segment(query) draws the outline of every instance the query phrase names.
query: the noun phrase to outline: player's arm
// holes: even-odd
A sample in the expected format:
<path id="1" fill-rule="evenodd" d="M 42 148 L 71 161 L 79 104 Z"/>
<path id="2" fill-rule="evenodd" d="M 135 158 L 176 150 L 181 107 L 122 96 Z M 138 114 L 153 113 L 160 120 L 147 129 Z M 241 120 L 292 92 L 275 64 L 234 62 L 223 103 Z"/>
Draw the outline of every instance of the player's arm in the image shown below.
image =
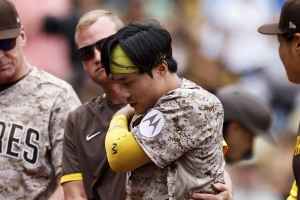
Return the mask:
<path id="1" fill-rule="evenodd" d="M 63 188 L 65 200 L 87 200 L 86 191 L 85 193 L 84 185 L 82 180 L 79 180 L 75 181 L 71 181 L 63 183 Z"/>
<path id="2" fill-rule="evenodd" d="M 233 200 L 233 185 L 229 174 L 225 169 L 224 171 L 224 175 L 225 183 L 227 184 L 218 183 L 213 185 L 213 186 L 215 190 L 219 191 L 219 194 L 216 195 L 206 194 L 197 193 L 193 194 L 193 198 L 194 200 L 201 199 L 220 200 Z M 223 145 L 223 154 L 226 154 L 228 150 L 228 146 L 225 140 L 222 141 Z"/>
<path id="3" fill-rule="evenodd" d="M 111 121 L 109 129 L 106 136 L 105 142 L 105 146 L 107 154 L 107 158 L 112 170 L 119 173 L 121 172 L 125 172 L 133 170 L 145 164 L 151 160 L 145 153 L 139 145 L 135 139 L 133 135 L 128 129 L 128 123 L 127 118 L 123 115 L 115 115 Z"/>
<path id="4" fill-rule="evenodd" d="M 60 174 L 56 177 L 57 181 L 57 188 L 54 192 L 49 199 L 50 200 L 64 200 L 64 195 L 63 188 L 60 184 L 61 174 Z"/>
<path id="5" fill-rule="evenodd" d="M 65 125 L 69 112 L 76 108 L 76 107 L 80 105 L 80 102 L 74 90 L 71 87 L 67 89 L 58 93 L 52 108 L 51 111 L 51 116 L 49 126 L 49 138 L 52 146 L 51 155 L 52 165 L 55 171 L 55 174 L 58 174 L 56 178 L 57 178 L 57 188 L 50 198 L 52 200 L 57 200 L 64 199 L 64 195 L 62 186 L 60 184 L 62 165 L 62 160 L 60 155 L 63 150 L 62 147 L 63 140 L 63 136 Z"/>
<path id="6" fill-rule="evenodd" d="M 197 193 L 193 194 L 192 199 L 189 200 L 233 200 L 233 187 L 232 182 L 230 176 L 226 170 L 225 169 L 224 174 L 225 184 L 219 183 L 214 184 L 213 187 L 215 190 L 219 191 L 219 193 L 215 195 L 211 194 Z"/>
<path id="7" fill-rule="evenodd" d="M 289 200 L 297 200 L 298 188 L 295 180 L 293 184 L 293 185 L 290 191 L 290 196 L 286 199 Z"/>
<path id="8" fill-rule="evenodd" d="M 114 117 L 118 115 L 122 115 L 126 117 L 127 121 L 130 121 L 135 113 L 134 109 L 129 105 L 128 105 L 123 108 L 119 110 L 115 113 L 113 117 Z"/>
<path id="9" fill-rule="evenodd" d="M 60 183 L 62 185 L 65 199 L 68 200 L 86 200 L 87 198 L 81 173 L 76 173 L 72 174 L 67 174 L 62 176 Z"/>
<path id="10" fill-rule="evenodd" d="M 60 182 L 63 188 L 64 194 L 65 199 L 69 200 L 73 200 L 73 199 L 77 200 L 87 199 L 87 196 L 85 190 L 83 181 L 83 177 L 80 168 L 80 163 L 78 157 L 75 135 L 79 133 L 75 129 L 74 124 L 79 122 L 74 120 L 77 119 L 76 114 L 76 110 L 70 113 L 65 126 L 63 142 L 62 168 L 62 176 Z"/>

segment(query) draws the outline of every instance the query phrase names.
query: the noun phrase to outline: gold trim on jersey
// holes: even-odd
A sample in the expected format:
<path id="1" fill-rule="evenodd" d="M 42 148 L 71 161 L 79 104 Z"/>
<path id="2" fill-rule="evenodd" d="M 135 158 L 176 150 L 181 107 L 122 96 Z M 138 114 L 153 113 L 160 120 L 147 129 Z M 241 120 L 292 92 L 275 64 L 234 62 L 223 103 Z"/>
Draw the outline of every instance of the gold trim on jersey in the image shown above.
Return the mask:
<path id="1" fill-rule="evenodd" d="M 228 146 L 225 140 L 222 141 L 223 147 L 223 154 L 225 155 L 226 154 L 228 150 Z"/>
<path id="2" fill-rule="evenodd" d="M 61 177 L 61 181 L 60 182 L 61 184 L 66 182 L 73 181 L 83 180 L 82 174 L 80 173 L 75 173 L 73 174 L 68 174 Z"/>
<path id="3" fill-rule="evenodd" d="M 298 136 L 297 139 L 297 141 L 295 149 L 294 156 L 296 156 L 300 154 L 300 136 Z"/>

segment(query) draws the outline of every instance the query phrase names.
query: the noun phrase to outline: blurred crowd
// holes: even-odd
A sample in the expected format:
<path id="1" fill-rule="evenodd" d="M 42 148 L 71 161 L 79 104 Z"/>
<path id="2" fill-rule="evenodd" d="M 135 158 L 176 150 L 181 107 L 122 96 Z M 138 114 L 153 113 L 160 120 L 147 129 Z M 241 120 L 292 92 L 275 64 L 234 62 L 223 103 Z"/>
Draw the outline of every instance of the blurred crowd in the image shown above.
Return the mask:
<path id="1" fill-rule="evenodd" d="M 24 1 L 16 0 L 10 0 L 15 4 L 27 34 L 27 44 L 24 49 L 26 56 L 31 64 L 39 67 L 72 84 L 83 103 L 102 93 L 101 88 L 93 83 L 85 73 L 81 63 L 76 54 L 76 49 L 74 43 L 74 31 L 78 20 L 85 12 L 96 9 L 103 9 L 111 11 L 120 17 L 125 25 L 132 21 L 144 21 L 148 19 L 156 19 L 171 33 L 173 40 L 173 54 L 179 65 L 178 74 L 194 82 L 213 93 L 221 86 L 237 84 L 271 104 L 274 111 L 274 116 L 272 128 L 278 146 L 272 146 L 260 138 L 256 140 L 255 156 L 252 160 L 243 162 L 237 165 L 227 167 L 233 181 L 235 200 L 281 200 L 286 199 L 293 181 L 292 166 L 292 157 L 300 116 L 300 99 L 299 86 L 293 84 L 288 81 L 284 68 L 278 56 L 278 43 L 274 42 L 278 38 L 263 36 L 257 32 L 257 28 L 262 24 L 272 21 L 277 22 L 284 0 L 187 0 L 62 0 L 28 0 Z"/>

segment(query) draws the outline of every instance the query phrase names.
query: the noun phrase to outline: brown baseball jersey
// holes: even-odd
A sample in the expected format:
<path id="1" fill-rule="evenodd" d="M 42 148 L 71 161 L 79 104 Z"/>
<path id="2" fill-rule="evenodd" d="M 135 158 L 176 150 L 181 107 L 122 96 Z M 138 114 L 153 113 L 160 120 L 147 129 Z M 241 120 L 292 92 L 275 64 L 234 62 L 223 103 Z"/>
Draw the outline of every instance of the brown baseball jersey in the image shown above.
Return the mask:
<path id="1" fill-rule="evenodd" d="M 56 176 L 61 172 L 62 148 L 62 143 L 65 123 L 69 112 L 73 110 L 81 104 L 78 98 L 70 84 L 34 67 L 32 71 L 22 79 L 5 87 L 3 84 L 0 90 L 0 108 L 1 112 L 0 119 L 0 199 L 46 199 L 49 194 L 54 191 L 56 184 Z M 53 188 L 49 187 L 53 184 Z"/>
<path id="2" fill-rule="evenodd" d="M 224 160 L 222 140 L 223 108 L 219 100 L 213 95 L 192 82 L 183 78 L 181 87 L 169 92 L 158 100 L 157 104 L 143 116 L 134 116 L 130 124 L 131 131 L 139 144 L 145 152 L 151 158 L 151 162 L 144 165 L 128 173 L 126 190 L 131 196 L 131 200 L 138 200 L 142 199 L 147 200 L 153 199 L 158 200 L 172 199 L 176 200 L 189 199 L 194 192 L 212 193 L 216 193 L 212 187 L 215 182 L 224 183 L 224 178 L 223 174 L 225 164 Z"/>
<path id="3" fill-rule="evenodd" d="M 89 199 L 94 200 L 98 199 L 109 200 L 125 200 L 126 196 L 125 187 L 125 173 L 116 173 L 112 171 L 107 160 L 105 148 L 105 137 L 111 120 L 116 111 L 117 111 L 126 105 L 124 104 L 113 104 L 105 98 L 100 96 L 82 105 L 74 111 L 70 113 L 65 130 L 64 146 L 63 161 L 63 172 L 62 183 L 64 182 L 78 180 L 83 180 L 86 193 Z"/>
<path id="4" fill-rule="evenodd" d="M 300 122 L 299 124 L 297 138 L 297 140 L 294 152 L 293 161 L 292 168 L 293 166 L 293 171 L 295 179 L 295 184 L 292 189 L 291 193 L 294 194 L 297 199 L 298 200 L 300 199 L 299 189 L 300 175 L 300 141 Z M 291 199 L 295 199 L 293 198 L 291 197 Z"/>

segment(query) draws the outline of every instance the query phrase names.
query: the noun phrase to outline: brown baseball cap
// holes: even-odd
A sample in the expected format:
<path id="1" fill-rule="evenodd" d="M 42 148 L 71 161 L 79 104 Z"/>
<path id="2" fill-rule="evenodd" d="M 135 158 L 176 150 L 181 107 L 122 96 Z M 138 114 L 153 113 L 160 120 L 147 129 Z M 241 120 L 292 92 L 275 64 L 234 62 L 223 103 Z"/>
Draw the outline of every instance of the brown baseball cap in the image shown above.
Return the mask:
<path id="1" fill-rule="evenodd" d="M 272 121 L 273 113 L 270 105 L 262 99 L 246 91 L 238 86 L 227 86 L 221 88 L 217 90 L 216 95 L 222 103 L 224 111 L 224 123 L 229 122 L 237 122 L 249 131 L 264 138 L 272 144 L 276 144 L 274 139 L 270 130 Z"/>
<path id="2" fill-rule="evenodd" d="M 276 35 L 280 34 L 289 33 L 293 34 L 296 33 L 300 33 L 300 0 L 287 0 L 283 6 L 281 12 L 280 19 L 279 23 L 273 24 L 269 24 L 263 25 L 258 28 L 258 32 L 262 34 L 271 35 Z"/>
<path id="3" fill-rule="evenodd" d="M 15 38 L 19 36 L 20 34 L 20 28 L 21 26 L 19 17 L 14 5 L 9 1 L 5 0 L 0 0 L 0 40 L 4 39 Z"/>

